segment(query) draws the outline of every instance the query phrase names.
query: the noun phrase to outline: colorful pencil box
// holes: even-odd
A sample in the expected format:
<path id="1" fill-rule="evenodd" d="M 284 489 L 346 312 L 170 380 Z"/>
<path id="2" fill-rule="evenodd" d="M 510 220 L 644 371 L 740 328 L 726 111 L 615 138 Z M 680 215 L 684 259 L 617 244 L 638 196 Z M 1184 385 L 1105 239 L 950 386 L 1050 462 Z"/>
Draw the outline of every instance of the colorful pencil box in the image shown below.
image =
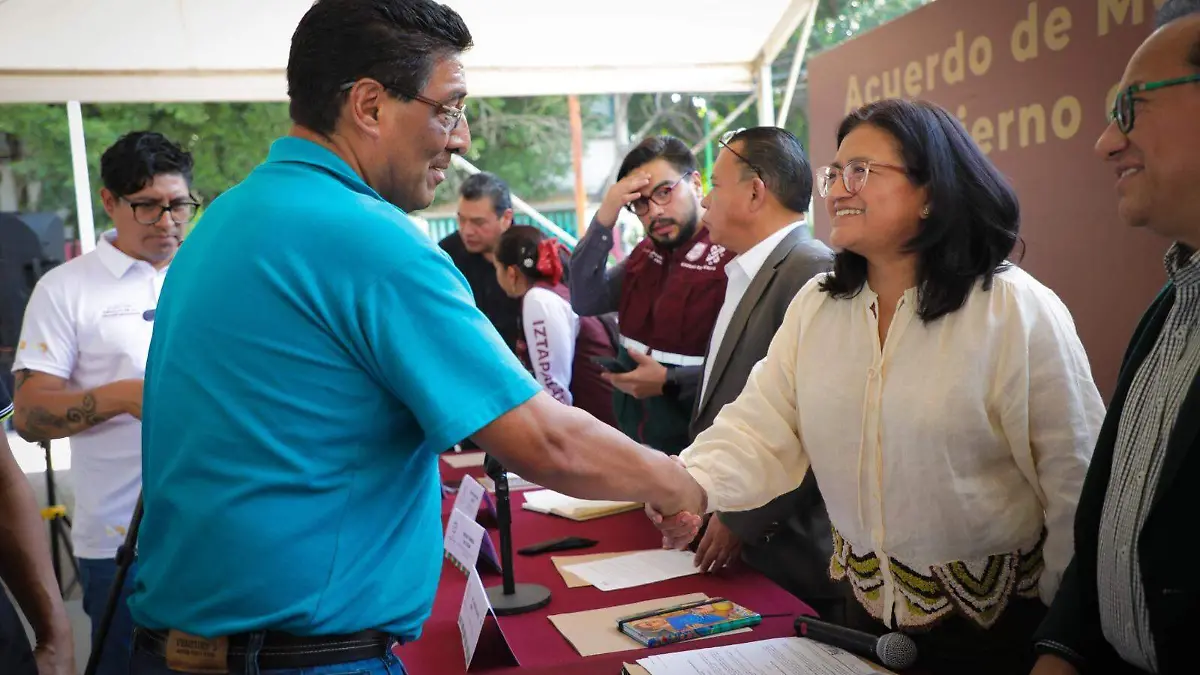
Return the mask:
<path id="1" fill-rule="evenodd" d="M 619 630 L 646 647 L 654 647 L 721 633 L 757 625 L 762 621 L 761 615 L 723 598 L 710 598 L 705 600 L 651 611 L 619 619 L 617 625 Z"/>

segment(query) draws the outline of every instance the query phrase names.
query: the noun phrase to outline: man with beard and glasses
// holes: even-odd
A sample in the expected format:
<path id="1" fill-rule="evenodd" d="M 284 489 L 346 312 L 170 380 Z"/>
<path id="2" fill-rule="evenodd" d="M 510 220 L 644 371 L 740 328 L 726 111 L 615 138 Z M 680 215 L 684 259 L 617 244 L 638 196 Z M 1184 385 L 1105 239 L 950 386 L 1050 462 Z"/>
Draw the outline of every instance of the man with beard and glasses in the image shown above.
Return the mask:
<path id="1" fill-rule="evenodd" d="M 614 412 L 620 429 L 634 440 L 674 456 L 688 445 L 690 419 L 699 387 L 708 341 L 724 299 L 727 281 L 724 267 L 734 254 L 723 246 L 710 243 L 708 228 L 700 227 L 702 187 L 695 157 L 683 141 L 667 136 L 646 138 L 627 154 L 619 170 L 617 182 L 610 189 L 574 253 L 570 283 L 572 307 L 582 317 L 617 311 L 621 335 L 618 372 L 604 375 L 614 385 Z M 613 231 L 620 208 L 627 208 L 640 218 L 647 234 L 625 261 L 607 268 L 608 253 L 612 249 Z"/>
<path id="2" fill-rule="evenodd" d="M 393 647 L 418 638 L 432 608 L 442 564 L 441 496 L 438 453 L 467 437 L 506 466 L 533 481 L 574 497 L 651 503 L 658 513 L 673 515 L 704 498 L 699 485 L 672 459 L 637 444 L 603 422 L 546 394 L 475 305 L 467 282 L 448 257 L 405 213 L 429 207 L 454 153 L 468 152 L 471 134 L 462 110 L 468 87 L 461 56 L 473 39 L 459 14 L 431 0 L 316 0 L 295 29 L 287 69 L 292 127 L 246 179 L 214 200 L 174 263 L 157 312 L 145 383 L 144 516 L 138 538 L 139 571 L 130 605 L 136 625 L 131 675 L 195 672 L 292 674 L 404 672 Z"/>

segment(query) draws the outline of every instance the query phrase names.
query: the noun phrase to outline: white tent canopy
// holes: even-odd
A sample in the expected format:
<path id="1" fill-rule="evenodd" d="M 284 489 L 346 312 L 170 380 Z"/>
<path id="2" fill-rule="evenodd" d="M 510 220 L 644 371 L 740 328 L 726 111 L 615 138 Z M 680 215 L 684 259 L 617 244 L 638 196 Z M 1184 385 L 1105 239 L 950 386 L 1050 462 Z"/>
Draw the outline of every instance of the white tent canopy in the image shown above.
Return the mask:
<path id="1" fill-rule="evenodd" d="M 244 101 L 286 100 L 285 70 L 292 32 L 312 0 L 0 0 L 0 103 L 81 101 L 88 102 Z M 464 18 L 475 39 L 475 47 L 464 57 L 472 96 L 509 96 L 651 92 L 750 92 L 762 83 L 762 68 L 774 60 L 816 0 L 691 0 L 448 0 Z"/>

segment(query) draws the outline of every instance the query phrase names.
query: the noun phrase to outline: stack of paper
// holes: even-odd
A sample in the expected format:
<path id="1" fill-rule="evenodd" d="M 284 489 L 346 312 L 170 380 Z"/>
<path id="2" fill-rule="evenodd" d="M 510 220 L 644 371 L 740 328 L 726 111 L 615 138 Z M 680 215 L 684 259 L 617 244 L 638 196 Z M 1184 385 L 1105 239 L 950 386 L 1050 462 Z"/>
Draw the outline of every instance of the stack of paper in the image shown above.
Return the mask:
<path id="1" fill-rule="evenodd" d="M 655 549 L 580 563 L 561 568 L 563 572 L 577 576 L 602 591 L 619 590 L 700 573 L 694 562 L 695 554 L 687 551 Z"/>
<path id="2" fill-rule="evenodd" d="M 739 675 L 745 673 L 787 673 L 791 675 L 873 675 L 890 672 L 876 667 L 842 650 L 803 638 L 789 637 L 691 651 L 653 655 L 636 661 L 651 675 L 694 675 L 698 673 L 713 675 Z"/>
<path id="3" fill-rule="evenodd" d="M 622 502 L 598 500 L 585 500 L 572 497 L 550 490 L 540 490 L 526 493 L 523 508 L 536 512 L 556 515 L 576 521 L 584 521 L 640 509 L 642 504 L 631 502 Z"/>

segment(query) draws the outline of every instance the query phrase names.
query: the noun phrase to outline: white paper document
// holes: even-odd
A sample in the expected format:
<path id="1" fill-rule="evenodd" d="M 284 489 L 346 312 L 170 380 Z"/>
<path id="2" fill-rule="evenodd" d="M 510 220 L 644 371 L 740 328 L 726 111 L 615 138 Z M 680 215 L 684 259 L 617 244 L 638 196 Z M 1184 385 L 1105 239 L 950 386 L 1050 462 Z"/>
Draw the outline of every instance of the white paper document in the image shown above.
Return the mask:
<path id="1" fill-rule="evenodd" d="M 453 510 L 447 523 L 445 532 L 444 547 L 446 556 L 463 572 L 469 574 L 476 564 L 483 538 L 487 535 L 485 529 L 474 520 L 474 516 L 469 516 L 458 510 Z"/>
<path id="2" fill-rule="evenodd" d="M 445 463 L 454 468 L 467 468 L 484 466 L 485 456 L 483 451 L 476 452 L 448 453 L 442 455 L 442 459 Z"/>
<path id="3" fill-rule="evenodd" d="M 483 486 L 471 476 L 467 475 L 463 477 L 455 499 L 454 509 L 462 512 L 469 517 L 473 519 L 477 516 L 479 507 L 483 499 L 485 491 Z"/>
<path id="4" fill-rule="evenodd" d="M 486 619 L 491 610 L 490 604 L 484 587 L 477 571 L 473 567 L 470 572 L 458 618 L 458 624 L 462 640 L 466 667 L 469 667 L 476 649 Z"/>
<path id="5" fill-rule="evenodd" d="M 616 557 L 568 566 L 563 569 L 581 578 L 601 590 L 608 591 L 634 587 L 700 573 L 694 562 L 694 552 L 658 549 L 638 552 Z"/>
<path id="6" fill-rule="evenodd" d="M 635 503 L 603 500 L 589 500 L 581 499 L 562 494 L 556 491 L 543 489 L 524 493 L 525 500 L 523 508 L 543 513 L 565 513 L 595 511 L 600 511 L 627 506 L 637 506 Z"/>
<path id="7" fill-rule="evenodd" d="M 864 661 L 842 650 L 804 638 L 788 637 L 698 650 L 656 655 L 637 660 L 637 664 L 642 666 L 652 675 L 740 675 L 751 673 L 758 675 L 876 675 L 880 672 Z"/>

